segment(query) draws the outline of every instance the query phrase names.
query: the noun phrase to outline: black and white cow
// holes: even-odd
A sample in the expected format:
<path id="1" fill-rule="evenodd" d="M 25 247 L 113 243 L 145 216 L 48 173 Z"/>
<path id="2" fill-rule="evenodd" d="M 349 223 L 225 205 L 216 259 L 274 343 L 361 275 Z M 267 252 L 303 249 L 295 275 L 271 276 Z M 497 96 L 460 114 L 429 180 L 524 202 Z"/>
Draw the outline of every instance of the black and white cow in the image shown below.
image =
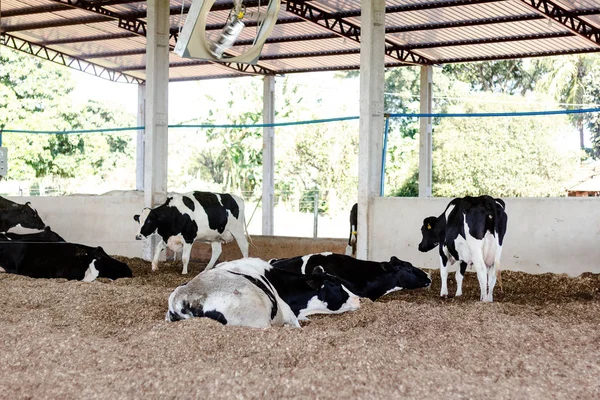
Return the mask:
<path id="1" fill-rule="evenodd" d="M 91 247 L 79 244 L 60 242 L 29 242 L 15 234 L 11 234 L 11 239 L 0 233 L 0 272 L 17 274 L 35 278 L 63 278 L 71 280 L 82 280 L 88 282 L 94 281 L 98 277 L 113 279 L 132 276 L 132 272 L 126 264 L 112 258 L 100 247 Z"/>
<path id="2" fill-rule="evenodd" d="M 493 291 L 496 281 L 496 270 L 499 270 L 504 236 L 507 228 L 507 218 L 504 201 L 488 196 L 468 197 L 453 199 L 439 217 L 432 216 L 424 219 L 421 229 L 422 235 L 422 240 L 418 247 L 420 251 L 426 252 L 439 245 L 441 288 L 440 295 L 445 298 L 448 294 L 447 283 L 448 265 L 460 260 L 460 267 L 455 274 L 457 283 L 456 296 L 462 296 L 462 282 L 466 267 L 472 264 L 475 268 L 480 286 L 480 301 L 493 302 Z"/>
<path id="3" fill-rule="evenodd" d="M 39 216 L 36 210 L 31 207 L 30 202 L 26 202 L 25 204 L 19 204 L 7 199 L 0 197 L 0 232 L 7 232 L 12 228 L 19 227 L 39 230 L 44 229 L 45 225 L 41 218 Z"/>
<path id="4" fill-rule="evenodd" d="M 350 232 L 349 239 L 345 254 L 349 256 L 356 257 L 356 253 L 357 231 L 357 217 L 358 205 L 356 202 L 351 209 L 350 218 Z"/>
<path id="5" fill-rule="evenodd" d="M 206 269 L 212 268 L 216 262 L 222 251 L 222 243 L 227 243 L 236 240 L 244 258 L 248 258 L 248 247 L 244 211 L 244 203 L 242 199 L 232 194 L 221 194 L 195 191 L 187 193 L 169 196 L 164 204 L 153 209 L 145 208 L 140 215 L 135 215 L 134 220 L 140 223 L 140 229 L 135 238 L 140 240 L 156 233 L 163 239 L 157 244 L 152 265 L 152 271 L 157 270 L 160 253 L 167 247 L 176 252 L 183 251 L 182 258 L 183 267 L 182 274 L 187 274 L 190 255 L 194 241 L 211 243 L 212 255 Z"/>
<path id="6" fill-rule="evenodd" d="M 166 317 L 167 321 L 174 321 L 199 316 L 212 318 L 225 324 L 261 327 L 286 324 L 295 326 L 290 316 L 285 314 L 290 310 L 295 319 L 304 320 L 310 314 L 335 314 L 359 309 L 361 300 L 343 287 L 336 278 L 324 273 L 322 268 L 315 269 L 313 274 L 299 274 L 275 268 L 265 261 L 255 258 L 247 258 L 218 264 L 215 268 L 201 273 L 191 281 L 177 289 L 169 298 L 169 311 Z M 278 300 L 283 300 L 283 306 Z"/>
<path id="7" fill-rule="evenodd" d="M 271 260 L 270 262 L 274 267 L 297 273 L 310 274 L 320 266 L 326 273 L 335 277 L 354 295 L 375 300 L 384 295 L 402 289 L 412 289 L 428 287 L 431 283 L 429 275 L 408 262 L 400 260 L 395 257 L 391 257 L 390 261 L 378 262 L 359 260 L 347 255 L 327 253 L 311 254 L 287 259 Z"/>

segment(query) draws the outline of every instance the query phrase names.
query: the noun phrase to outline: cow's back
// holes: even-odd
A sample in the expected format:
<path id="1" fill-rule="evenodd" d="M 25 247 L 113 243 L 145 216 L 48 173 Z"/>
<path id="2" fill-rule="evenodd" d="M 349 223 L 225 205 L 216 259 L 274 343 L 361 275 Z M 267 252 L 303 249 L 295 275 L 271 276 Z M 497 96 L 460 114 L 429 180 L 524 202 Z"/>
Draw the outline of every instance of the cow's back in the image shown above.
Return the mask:
<path id="1" fill-rule="evenodd" d="M 197 240 L 218 240 L 231 241 L 233 238 L 229 231 L 232 225 L 243 228 L 245 222 L 244 207 L 244 203 L 242 199 L 235 195 L 226 193 L 196 192 L 184 194 L 188 199 L 193 199 L 194 203 L 194 211 L 190 210 L 197 225 Z"/>

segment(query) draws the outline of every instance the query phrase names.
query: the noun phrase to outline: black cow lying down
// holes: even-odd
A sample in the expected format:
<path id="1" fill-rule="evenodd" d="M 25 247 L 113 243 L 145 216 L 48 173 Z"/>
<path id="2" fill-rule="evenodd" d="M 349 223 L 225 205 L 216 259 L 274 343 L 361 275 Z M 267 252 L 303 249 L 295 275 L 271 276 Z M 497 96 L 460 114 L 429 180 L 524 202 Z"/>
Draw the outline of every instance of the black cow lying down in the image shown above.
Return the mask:
<path id="1" fill-rule="evenodd" d="M 335 277 L 354 295 L 375 300 L 384 295 L 398 290 L 422 288 L 430 286 L 431 280 L 428 274 L 408 262 L 400 260 L 396 257 L 391 257 L 390 261 L 378 262 L 359 260 L 347 255 L 327 253 L 313 254 L 285 259 L 274 259 L 269 261 L 275 268 L 303 274 L 311 274 L 315 268 L 322 267 L 326 273 Z"/>
<path id="2" fill-rule="evenodd" d="M 126 264 L 112 258 L 100 247 L 92 247 L 79 244 L 62 242 L 48 242 L 30 241 L 32 235 L 0 234 L 0 272 L 17 274 L 35 278 L 63 278 L 71 280 L 82 280 L 86 282 L 92 282 L 98 277 L 113 279 L 132 276 L 132 272 Z"/>

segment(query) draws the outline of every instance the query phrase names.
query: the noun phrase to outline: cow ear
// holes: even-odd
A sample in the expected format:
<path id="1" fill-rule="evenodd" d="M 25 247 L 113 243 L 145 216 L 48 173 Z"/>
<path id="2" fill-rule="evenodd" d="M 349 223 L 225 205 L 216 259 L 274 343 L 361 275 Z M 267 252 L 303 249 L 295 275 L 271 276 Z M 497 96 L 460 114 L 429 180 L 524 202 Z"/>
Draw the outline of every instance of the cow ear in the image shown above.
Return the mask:
<path id="1" fill-rule="evenodd" d="M 313 279 L 308 279 L 307 282 L 308 286 L 314 290 L 320 289 L 319 288 L 321 287 L 326 276 L 324 269 L 320 266 L 316 266 L 313 270 L 311 274 L 311 276 L 315 278 Z"/>
<path id="2" fill-rule="evenodd" d="M 140 215 L 134 215 L 133 219 L 135 219 L 133 220 L 139 223 L 139 219 Z"/>
<path id="3" fill-rule="evenodd" d="M 31 208 L 31 202 L 27 201 L 25 204 L 26 206 L 30 206 Z"/>

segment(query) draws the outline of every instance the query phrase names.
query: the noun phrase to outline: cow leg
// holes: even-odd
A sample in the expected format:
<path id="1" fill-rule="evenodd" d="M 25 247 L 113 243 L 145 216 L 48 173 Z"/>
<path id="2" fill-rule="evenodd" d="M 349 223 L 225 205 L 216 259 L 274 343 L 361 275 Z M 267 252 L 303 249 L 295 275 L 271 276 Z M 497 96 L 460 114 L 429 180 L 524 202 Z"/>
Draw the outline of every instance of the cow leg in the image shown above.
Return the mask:
<path id="1" fill-rule="evenodd" d="M 490 266 L 487 271 L 488 285 L 488 293 L 487 300 L 485 301 L 493 302 L 493 291 L 496 281 L 496 269 L 495 265 Z"/>
<path id="2" fill-rule="evenodd" d="M 235 239 L 242 254 L 242 258 L 249 258 L 249 246 L 247 237 L 245 233 L 243 225 L 239 224 L 237 225 L 232 225 L 229 230 L 231 234 Z M 213 253 L 215 251 L 213 246 Z M 215 261 L 216 263 L 216 258 Z"/>
<path id="3" fill-rule="evenodd" d="M 462 295 L 462 284 L 464 275 L 467 267 L 467 263 L 460 261 L 460 265 L 455 274 L 455 277 L 457 285 L 456 295 L 457 297 Z"/>
<path id="4" fill-rule="evenodd" d="M 488 301 L 487 290 L 487 268 L 480 253 L 479 255 L 475 256 L 473 264 L 474 264 L 476 270 L 479 283 L 480 287 L 480 301 Z"/>
<path id="5" fill-rule="evenodd" d="M 441 259 L 440 271 L 441 283 L 441 287 L 440 296 L 443 297 L 447 297 L 448 293 L 447 284 L 448 271 L 447 266 Z"/>
<path id="6" fill-rule="evenodd" d="M 222 251 L 222 246 L 220 242 L 211 242 L 212 253 L 211 258 L 209 262 L 205 268 L 205 270 L 209 270 L 210 269 L 214 266 Z"/>
<path id="7" fill-rule="evenodd" d="M 500 287 L 500 291 L 504 294 L 503 290 L 501 274 L 500 263 L 500 259 L 502 251 L 502 247 L 498 242 L 495 256 L 494 263 L 495 271 L 495 275 L 497 279 L 497 281 Z"/>
<path id="8" fill-rule="evenodd" d="M 155 251 L 154 256 L 152 262 L 152 271 L 157 271 L 158 269 L 158 263 L 160 256 L 161 252 L 167 247 L 166 243 L 162 240 L 161 239 L 155 248 Z"/>
<path id="9" fill-rule="evenodd" d="M 190 259 L 192 247 L 193 247 L 193 243 L 189 243 L 185 242 L 183 245 L 182 254 L 182 262 L 183 266 L 182 273 L 184 275 L 188 273 L 188 264 Z"/>

